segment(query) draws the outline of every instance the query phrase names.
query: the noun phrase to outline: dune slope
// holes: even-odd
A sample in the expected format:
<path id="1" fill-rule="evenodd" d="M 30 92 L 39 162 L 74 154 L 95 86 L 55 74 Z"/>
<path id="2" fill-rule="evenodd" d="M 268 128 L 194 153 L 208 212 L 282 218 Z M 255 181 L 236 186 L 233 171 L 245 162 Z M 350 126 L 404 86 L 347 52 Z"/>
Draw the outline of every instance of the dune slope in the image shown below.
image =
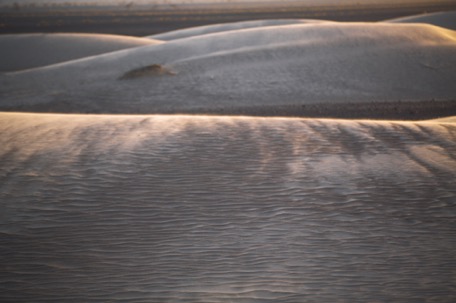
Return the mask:
<path id="1" fill-rule="evenodd" d="M 238 30 L 270 26 L 275 26 L 295 24 L 314 23 L 331 22 L 329 21 L 320 20 L 304 19 L 273 19 L 271 20 L 265 20 L 245 21 L 228 23 L 220 24 L 215 24 L 195 27 L 167 32 L 155 35 L 147 36 L 146 38 L 156 39 L 161 40 L 168 41 L 185 38 L 193 37 L 210 34 L 219 33 Z"/>
<path id="2" fill-rule="evenodd" d="M 456 35 L 454 31 L 428 25 L 404 24 L 315 23 L 254 28 L 179 39 L 166 43 L 126 50 L 24 72 L 8 73 L 0 76 L 0 110 L 75 112 L 120 113 L 199 113 L 203 112 L 240 114 L 247 108 L 252 114 L 257 109 L 266 109 L 268 114 L 280 114 L 281 107 L 291 107 L 293 111 L 314 104 L 374 103 L 404 101 L 454 100 L 456 88 L 453 84 L 456 74 Z M 373 112 L 381 113 L 381 108 L 375 108 Z"/>
<path id="3" fill-rule="evenodd" d="M 410 16 L 388 20 L 384 22 L 397 23 L 421 23 L 430 24 L 449 29 L 456 30 L 456 11 L 451 12 L 442 12 L 425 14 L 421 15 Z"/>
<path id="4" fill-rule="evenodd" d="M 287 303 L 336 302 L 455 302 L 456 246 L 456 31 L 418 23 L 424 21 L 444 26 L 445 17 L 435 15 L 381 23 L 343 23 L 309 20 L 271 20 L 212 25 L 142 38 L 101 35 L 61 34 L 0 36 L 0 200 L 0 302 L 283 302 Z M 276 116 L 343 117 L 351 120 L 263 117 L 247 117 L 239 115 Z M 432 119 L 416 122 L 357 120 L 353 117 L 409 119 Z M 12 111 L 58 112 L 67 114 L 20 113 Z M 106 113 L 102 115 L 86 115 L 70 113 Z"/>
<path id="5" fill-rule="evenodd" d="M 0 72 L 8 72 L 29 69 L 67 61 L 101 54 L 124 49 L 147 45 L 154 45 L 162 42 L 156 40 L 131 37 L 127 36 L 99 34 L 69 34 L 57 33 L 55 34 L 20 34 L 0 35 Z"/>
<path id="6" fill-rule="evenodd" d="M 454 284 L 456 237 L 454 226 L 456 193 L 456 125 L 448 123 L 418 123 L 189 116 L 94 116 L 15 114 L 1 113 L 0 118 L 0 173 L 1 241 L 0 250 L 5 266 L 0 273 L 0 300 L 5 301 L 57 302 L 69 299 L 84 302 L 207 302 L 355 302 L 386 301 L 455 302 Z"/>

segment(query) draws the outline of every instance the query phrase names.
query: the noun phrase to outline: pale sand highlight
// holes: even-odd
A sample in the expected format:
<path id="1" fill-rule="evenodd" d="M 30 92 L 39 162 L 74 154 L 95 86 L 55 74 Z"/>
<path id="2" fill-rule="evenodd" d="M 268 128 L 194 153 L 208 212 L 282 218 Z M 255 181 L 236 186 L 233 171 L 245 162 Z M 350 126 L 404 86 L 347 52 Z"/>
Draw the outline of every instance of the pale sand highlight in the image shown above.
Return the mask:
<path id="1" fill-rule="evenodd" d="M 117 35 L 97 34 L 85 34 L 56 33 L 52 34 L 16 34 L 0 35 L 0 72 L 7 72 L 23 70 L 39 67 L 102 54 L 119 50 L 148 45 L 155 45 L 163 42 L 157 40 Z"/>
<path id="2" fill-rule="evenodd" d="M 442 12 L 425 14 L 421 15 L 411 16 L 387 20 L 384 22 L 397 23 L 421 23 L 430 24 L 449 29 L 456 30 L 456 12 Z"/>
<path id="3" fill-rule="evenodd" d="M 456 35 L 454 31 L 428 25 L 406 24 L 336 23 L 330 22 L 261 27 L 186 38 L 156 45 L 141 47 L 23 72 L 9 73 L 0 76 L 0 109 L 14 111 L 113 113 L 196 113 L 203 108 L 204 113 L 227 114 L 241 114 L 244 108 L 256 108 L 260 111 L 269 111 L 266 115 L 281 115 L 275 110 L 286 107 L 300 107 L 309 105 L 352 104 L 376 104 L 398 102 L 453 101 L 456 95 L 456 88 L 453 84 L 456 77 Z M 131 71 L 142 69 L 147 66 L 160 66 L 171 73 L 154 76 L 146 76 L 127 81 L 118 80 Z M 387 118 L 379 109 L 379 118 Z M 446 115 L 454 115 L 454 107 Z"/>
<path id="4" fill-rule="evenodd" d="M 274 19 L 272 20 L 266 20 L 244 21 L 230 23 L 224 24 L 217 24 L 195 27 L 167 32 L 155 35 L 148 36 L 144 38 L 147 38 L 168 41 L 205 35 L 246 29 L 253 28 L 265 27 L 270 26 L 276 26 L 296 24 L 319 23 L 328 22 L 332 21 L 319 20 L 305 19 Z"/>

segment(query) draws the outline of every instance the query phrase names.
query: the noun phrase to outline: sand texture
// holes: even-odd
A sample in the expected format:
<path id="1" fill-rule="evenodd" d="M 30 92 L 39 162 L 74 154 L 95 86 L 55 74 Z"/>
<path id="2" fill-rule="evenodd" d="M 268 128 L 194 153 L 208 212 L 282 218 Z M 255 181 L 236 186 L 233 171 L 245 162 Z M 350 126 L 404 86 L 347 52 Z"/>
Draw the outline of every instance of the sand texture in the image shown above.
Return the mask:
<path id="1" fill-rule="evenodd" d="M 153 39 L 147 40 L 147 39 L 116 35 L 94 34 L 55 34 L 22 34 L 0 35 L 0 68 L 0 72 L 9 72 L 35 68 L 106 53 L 129 48 L 147 45 L 153 45 L 161 42 Z"/>
<path id="2" fill-rule="evenodd" d="M 262 26 L 253 28 L 234 30 L 173 40 L 165 43 L 134 48 L 27 71 L 0 74 L 0 110 L 16 111 L 108 113 L 193 113 L 240 114 L 245 108 L 270 109 L 268 115 L 278 115 L 276 110 L 285 107 L 300 107 L 313 104 L 380 103 L 436 101 L 453 101 L 456 95 L 456 47 L 455 32 L 435 26 L 422 24 L 308 22 L 301 24 Z M 161 66 L 167 73 L 144 73 L 142 77 L 129 78 L 125 76 L 137 70 L 145 69 L 149 66 Z M 456 115 L 456 110 L 452 102 L 447 115 Z M 384 118 L 380 106 L 376 109 L 380 118 Z"/>
<path id="3" fill-rule="evenodd" d="M 345 23 L 310 20 L 269 20 L 210 25 L 139 38 L 120 36 L 65 34 L 0 36 L 0 302 L 257 302 L 312 303 L 316 302 L 409 303 L 456 303 L 456 32 L 445 25 L 451 13 L 384 22 Z"/>
<path id="4" fill-rule="evenodd" d="M 5 265 L 0 273 L 0 297 L 3 302 L 60 302 L 70 298 L 79 302 L 411 302 L 454 302 L 456 193 L 456 125 L 449 123 L 415 123 L 301 119 L 173 116 L 83 116 L 22 114 L 4 114 L 0 118 L 0 188 L 1 200 L 0 251 Z"/>

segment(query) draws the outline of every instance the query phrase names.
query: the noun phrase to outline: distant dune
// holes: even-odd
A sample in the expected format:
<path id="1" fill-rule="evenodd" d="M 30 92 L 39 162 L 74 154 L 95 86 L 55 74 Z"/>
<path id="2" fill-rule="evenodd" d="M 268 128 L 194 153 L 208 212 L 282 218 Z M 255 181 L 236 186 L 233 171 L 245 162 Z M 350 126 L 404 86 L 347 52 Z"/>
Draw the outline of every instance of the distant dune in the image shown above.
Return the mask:
<path id="1" fill-rule="evenodd" d="M 442 12 L 426 14 L 415 16 L 404 17 L 390 20 L 385 21 L 387 22 L 396 23 L 421 23 L 430 24 L 454 30 L 456 30 L 456 12 L 455 11 L 451 12 Z"/>
<path id="2" fill-rule="evenodd" d="M 452 101 L 456 95 L 454 80 L 456 76 L 456 32 L 435 26 L 420 24 L 307 22 L 279 26 L 276 21 L 264 21 L 260 26 L 242 29 L 242 24 L 219 26 L 218 31 L 208 35 L 201 35 L 201 28 L 192 30 L 196 35 L 163 43 L 133 48 L 23 72 L 7 73 L 0 76 L 0 109 L 11 110 L 50 112 L 135 113 L 190 113 L 255 114 L 255 107 L 265 115 L 282 115 L 284 106 L 298 112 L 307 105 L 350 104 L 364 103 L 378 105 L 367 117 L 384 117 L 381 104 L 396 102 Z M 150 66 L 158 66 L 170 72 L 159 74 L 148 74 L 128 80 L 123 76 L 137 70 L 145 70 Z M 454 114 L 455 106 L 446 110 L 448 115 Z"/>
<path id="3" fill-rule="evenodd" d="M 172 31 L 145 37 L 148 38 L 162 40 L 167 41 L 198 36 L 217 33 L 246 29 L 252 28 L 265 27 L 296 24 L 318 23 L 327 22 L 331 21 L 320 20 L 298 19 L 284 19 L 282 20 L 265 20 L 245 21 L 222 24 L 218 24 L 195 27 L 191 28 Z"/>
<path id="4" fill-rule="evenodd" d="M 9 72 L 39 67 L 68 61 L 134 47 L 149 45 L 154 45 L 160 43 L 159 41 L 126 36 L 98 34 L 20 34 L 16 35 L 0 35 L 0 68 L 0 72 Z"/>

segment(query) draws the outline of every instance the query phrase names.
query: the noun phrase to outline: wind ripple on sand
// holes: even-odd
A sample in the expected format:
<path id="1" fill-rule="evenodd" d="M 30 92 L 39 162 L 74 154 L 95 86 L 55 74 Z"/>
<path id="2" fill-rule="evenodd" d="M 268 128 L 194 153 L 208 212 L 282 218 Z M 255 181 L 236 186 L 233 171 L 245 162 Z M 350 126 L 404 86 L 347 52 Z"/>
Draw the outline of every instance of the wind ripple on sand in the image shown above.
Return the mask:
<path id="1" fill-rule="evenodd" d="M 427 122 L 414 123 L 263 118 L 168 116 L 73 116 L 2 113 L 0 119 L 0 190 L 1 200 L 0 251 L 3 267 L 0 273 L 0 301 L 61 302 L 68 298 L 82 302 L 234 302 L 392 302 L 455 302 L 453 278 L 456 272 L 455 208 L 456 198 L 456 124 Z"/>

